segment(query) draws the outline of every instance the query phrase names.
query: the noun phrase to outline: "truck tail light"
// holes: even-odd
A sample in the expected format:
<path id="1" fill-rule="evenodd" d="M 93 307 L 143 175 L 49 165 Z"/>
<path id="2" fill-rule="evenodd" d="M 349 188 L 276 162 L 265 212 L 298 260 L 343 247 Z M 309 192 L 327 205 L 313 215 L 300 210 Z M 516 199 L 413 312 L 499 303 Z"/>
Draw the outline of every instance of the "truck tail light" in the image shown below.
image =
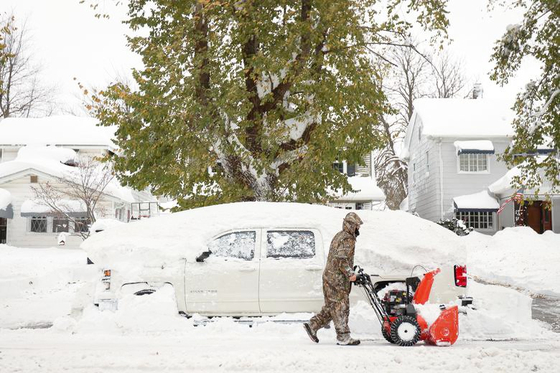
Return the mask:
<path id="1" fill-rule="evenodd" d="M 459 287 L 466 287 L 467 285 L 467 270 L 466 265 L 461 266 L 457 265 L 454 266 L 454 271 L 455 285 Z"/>

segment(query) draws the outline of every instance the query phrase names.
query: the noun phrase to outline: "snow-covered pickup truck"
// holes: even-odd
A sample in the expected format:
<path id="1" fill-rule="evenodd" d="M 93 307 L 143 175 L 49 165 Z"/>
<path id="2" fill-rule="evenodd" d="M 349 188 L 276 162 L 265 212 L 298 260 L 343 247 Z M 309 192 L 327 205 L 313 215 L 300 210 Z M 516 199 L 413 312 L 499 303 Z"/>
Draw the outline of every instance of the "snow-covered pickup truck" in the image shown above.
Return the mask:
<path id="1" fill-rule="evenodd" d="M 92 235 L 82 246 L 93 261 L 102 271 L 93 302 L 104 308 L 117 308 L 119 298 L 130 294 L 141 295 L 150 294 L 165 284 L 171 284 L 175 289 L 178 311 L 185 314 L 248 316 L 271 315 L 282 313 L 318 312 L 323 305 L 322 276 L 331 239 L 342 226 L 342 220 L 347 211 L 322 206 L 282 203 L 239 203 L 196 209 L 133 223 Z M 403 283 L 416 263 L 428 269 L 439 267 L 442 271 L 435 279 L 430 301 L 437 303 L 460 302 L 465 300 L 467 285 L 464 251 L 460 244 L 460 239 L 452 233 L 432 223 L 402 212 L 357 211 L 364 222 L 357 241 L 355 262 L 369 271 L 378 290 L 394 283 Z M 354 302 L 362 297 L 359 289 L 354 289 L 352 295 Z"/>

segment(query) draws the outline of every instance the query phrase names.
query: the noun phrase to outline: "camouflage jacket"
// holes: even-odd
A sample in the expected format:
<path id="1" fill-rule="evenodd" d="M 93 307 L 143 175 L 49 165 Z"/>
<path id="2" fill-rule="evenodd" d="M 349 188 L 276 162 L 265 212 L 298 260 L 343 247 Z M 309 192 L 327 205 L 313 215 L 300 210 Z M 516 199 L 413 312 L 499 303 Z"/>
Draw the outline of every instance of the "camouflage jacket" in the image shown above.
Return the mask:
<path id="1" fill-rule="evenodd" d="M 353 267 L 354 263 L 354 256 L 356 239 L 355 235 L 343 230 L 336 234 L 331 243 L 326 266 L 323 275 L 323 281 L 331 286 L 344 292 L 349 293 L 351 289 L 351 283 L 348 279 L 354 275 Z"/>

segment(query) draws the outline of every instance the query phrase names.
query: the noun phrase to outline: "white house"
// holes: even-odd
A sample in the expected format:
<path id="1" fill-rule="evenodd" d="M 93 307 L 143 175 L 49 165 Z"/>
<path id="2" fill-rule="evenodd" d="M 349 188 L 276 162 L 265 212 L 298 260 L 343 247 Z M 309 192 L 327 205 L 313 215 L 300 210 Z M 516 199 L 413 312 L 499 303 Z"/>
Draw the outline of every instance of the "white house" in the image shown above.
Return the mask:
<path id="1" fill-rule="evenodd" d="M 425 98 L 414 101 L 414 111 L 406 133 L 403 158 L 408 161 L 408 210 L 432 221 L 458 216 L 479 231 L 490 233 L 494 232 L 497 225 L 496 218 L 497 204 L 474 206 L 468 202 L 472 200 L 457 197 L 473 194 L 485 189 L 508 171 L 507 166 L 497 158 L 497 154 L 502 153 L 511 142 L 513 131 L 511 124 L 513 113 L 509 108 L 509 103 L 485 99 L 436 99 Z"/>
<path id="2" fill-rule="evenodd" d="M 57 238 L 62 231 L 68 234 L 65 244 L 69 247 L 77 247 L 80 243 L 79 230 L 87 229 L 88 223 L 83 205 L 78 201 L 64 201 L 75 222 L 71 223 L 68 219 L 57 215 L 52 210 L 35 199 L 35 194 L 32 188 L 47 181 L 55 184 L 77 170 L 72 162 L 77 156 L 84 157 L 104 156 L 117 150 L 111 140 L 114 135 L 115 128 L 98 127 L 94 119 L 69 116 L 31 119 L 9 118 L 0 122 L 0 242 L 19 247 L 45 247 L 57 244 Z M 111 218 L 126 222 L 148 216 L 157 212 L 157 202 L 149 193 L 136 191 L 122 186 L 114 179 L 107 186 L 97 206 L 96 215 L 100 218 Z"/>
<path id="3" fill-rule="evenodd" d="M 515 113 L 510 109 L 511 103 L 497 100 L 479 99 L 431 99 L 425 98 L 414 101 L 414 112 L 407 130 L 403 157 L 409 164 L 407 210 L 429 220 L 435 221 L 455 217 L 463 220 L 469 226 L 482 233 L 492 234 L 503 228 L 519 225 L 528 225 L 541 234 L 545 229 L 560 232 L 560 196 L 554 195 L 551 206 L 547 206 L 542 195 L 533 204 L 520 209 L 520 204 L 510 198 L 517 192 L 510 187 L 512 178 L 519 170 L 509 170 L 505 164 L 496 157 L 511 144 L 513 134 L 512 121 Z M 534 193 L 530 190 L 519 190 L 520 196 L 529 197 Z M 547 193 L 546 182 L 540 193 Z M 551 149 L 538 150 L 547 153 Z"/>

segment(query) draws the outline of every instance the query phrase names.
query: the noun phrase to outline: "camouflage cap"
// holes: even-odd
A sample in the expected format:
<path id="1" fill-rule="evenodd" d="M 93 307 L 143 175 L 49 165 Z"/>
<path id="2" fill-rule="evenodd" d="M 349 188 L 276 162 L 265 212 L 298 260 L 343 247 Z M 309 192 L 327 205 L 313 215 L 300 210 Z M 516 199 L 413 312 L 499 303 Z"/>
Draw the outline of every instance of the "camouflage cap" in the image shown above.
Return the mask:
<path id="1" fill-rule="evenodd" d="M 349 212 L 344 219 L 345 222 L 347 222 L 360 226 L 364 223 L 363 222 L 357 214 L 353 212 Z"/>

